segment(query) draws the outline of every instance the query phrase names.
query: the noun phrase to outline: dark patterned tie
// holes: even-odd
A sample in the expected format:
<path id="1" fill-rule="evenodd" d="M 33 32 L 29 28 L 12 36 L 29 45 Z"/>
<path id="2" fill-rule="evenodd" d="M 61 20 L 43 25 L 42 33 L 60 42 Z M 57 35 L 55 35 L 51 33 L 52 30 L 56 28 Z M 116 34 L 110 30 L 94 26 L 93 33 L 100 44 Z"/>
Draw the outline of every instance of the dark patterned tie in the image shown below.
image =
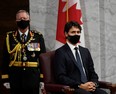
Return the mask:
<path id="1" fill-rule="evenodd" d="M 77 64 L 81 74 L 81 80 L 83 83 L 87 82 L 87 78 L 84 72 L 82 63 L 81 62 L 80 57 L 78 53 L 78 48 L 77 47 L 73 48 L 75 49 L 75 53 L 77 61 Z"/>
<path id="2" fill-rule="evenodd" d="M 22 43 L 26 42 L 25 41 L 26 34 L 25 36 L 25 34 L 22 34 L 21 37 Z"/>
<path id="3" fill-rule="evenodd" d="M 21 60 L 25 62 L 27 59 L 25 47 L 25 41 L 26 35 L 24 34 L 22 34 L 21 37 L 22 44 L 21 49 L 22 47 L 21 52 Z M 25 63 L 24 62 L 24 64 L 25 64 Z M 25 69 L 24 68 L 24 70 L 25 70 Z"/>

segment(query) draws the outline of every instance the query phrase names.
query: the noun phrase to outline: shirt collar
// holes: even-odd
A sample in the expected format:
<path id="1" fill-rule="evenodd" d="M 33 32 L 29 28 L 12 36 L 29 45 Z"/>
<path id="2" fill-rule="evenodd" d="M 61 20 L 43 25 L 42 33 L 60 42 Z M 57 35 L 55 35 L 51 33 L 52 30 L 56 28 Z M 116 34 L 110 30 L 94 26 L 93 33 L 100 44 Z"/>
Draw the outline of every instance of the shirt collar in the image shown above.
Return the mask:
<path id="1" fill-rule="evenodd" d="M 29 31 L 28 29 L 24 34 L 27 36 Z M 19 30 L 18 30 L 20 35 L 20 37 L 23 33 Z"/>
<path id="2" fill-rule="evenodd" d="M 78 44 L 75 46 L 70 43 L 67 41 L 67 43 L 71 49 L 72 50 L 74 50 L 75 47 L 79 48 L 79 44 Z"/>

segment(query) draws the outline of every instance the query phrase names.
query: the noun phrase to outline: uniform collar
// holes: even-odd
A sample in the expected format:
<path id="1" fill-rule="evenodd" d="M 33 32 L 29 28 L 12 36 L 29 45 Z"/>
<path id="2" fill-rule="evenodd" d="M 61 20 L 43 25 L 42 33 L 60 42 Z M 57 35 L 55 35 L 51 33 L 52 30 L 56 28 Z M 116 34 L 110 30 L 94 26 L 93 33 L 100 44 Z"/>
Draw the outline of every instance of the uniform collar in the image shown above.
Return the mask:
<path id="1" fill-rule="evenodd" d="M 24 34 L 27 36 L 29 31 L 28 29 Z M 23 34 L 19 29 L 18 31 L 21 37 L 22 33 Z"/>

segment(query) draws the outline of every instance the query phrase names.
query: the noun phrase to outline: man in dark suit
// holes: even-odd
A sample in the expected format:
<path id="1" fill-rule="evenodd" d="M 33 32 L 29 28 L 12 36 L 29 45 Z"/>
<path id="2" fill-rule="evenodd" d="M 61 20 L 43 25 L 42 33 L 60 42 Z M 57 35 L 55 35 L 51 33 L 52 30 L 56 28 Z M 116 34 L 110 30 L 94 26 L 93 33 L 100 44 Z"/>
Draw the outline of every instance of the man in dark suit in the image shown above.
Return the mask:
<path id="1" fill-rule="evenodd" d="M 107 94 L 107 93 L 99 88 L 98 87 L 99 85 L 98 80 L 98 76 L 95 71 L 93 61 L 90 53 L 88 49 L 81 46 L 79 46 L 79 42 L 81 31 L 81 27 L 78 23 L 74 21 L 69 21 L 71 22 L 66 23 L 64 30 L 64 31 L 66 38 L 66 44 L 59 48 L 55 51 L 54 69 L 54 73 L 56 78 L 57 83 L 68 85 L 71 87 L 75 88 L 75 94 Z M 79 54 L 79 56 L 76 55 Z"/>
<path id="2" fill-rule="evenodd" d="M 2 73 L 3 74 L 8 74 L 9 76 L 10 86 L 11 90 L 11 94 L 39 94 L 39 89 L 40 75 L 39 62 L 39 58 L 38 58 L 40 54 L 46 52 L 46 48 L 45 47 L 43 35 L 39 32 L 34 31 L 29 29 L 30 24 L 30 19 L 29 14 L 27 11 L 23 10 L 19 10 L 16 15 L 16 23 L 18 28 L 16 31 L 12 31 L 8 32 L 7 31 L 6 42 L 4 46 L 3 55 Z"/>

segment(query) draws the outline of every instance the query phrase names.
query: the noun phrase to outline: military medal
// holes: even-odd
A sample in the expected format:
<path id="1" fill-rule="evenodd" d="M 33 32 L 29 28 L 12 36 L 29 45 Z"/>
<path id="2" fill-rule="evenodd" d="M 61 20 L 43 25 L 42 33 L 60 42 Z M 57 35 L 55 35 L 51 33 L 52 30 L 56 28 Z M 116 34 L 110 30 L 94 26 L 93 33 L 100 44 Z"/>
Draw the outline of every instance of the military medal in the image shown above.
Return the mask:
<path id="1" fill-rule="evenodd" d="M 27 57 L 25 52 L 24 51 L 23 60 L 26 61 L 27 59 Z"/>
<path id="2" fill-rule="evenodd" d="M 25 56 L 23 56 L 23 60 L 26 61 L 27 59 L 27 57 Z"/>
<path id="3" fill-rule="evenodd" d="M 22 49 L 23 54 L 25 51 L 25 49 Z"/>
<path id="4" fill-rule="evenodd" d="M 34 49 L 37 51 L 40 51 L 40 44 L 39 43 L 35 43 L 34 45 Z"/>
<path id="5" fill-rule="evenodd" d="M 34 53 L 30 56 L 35 57 L 35 53 L 33 52 Z"/>

